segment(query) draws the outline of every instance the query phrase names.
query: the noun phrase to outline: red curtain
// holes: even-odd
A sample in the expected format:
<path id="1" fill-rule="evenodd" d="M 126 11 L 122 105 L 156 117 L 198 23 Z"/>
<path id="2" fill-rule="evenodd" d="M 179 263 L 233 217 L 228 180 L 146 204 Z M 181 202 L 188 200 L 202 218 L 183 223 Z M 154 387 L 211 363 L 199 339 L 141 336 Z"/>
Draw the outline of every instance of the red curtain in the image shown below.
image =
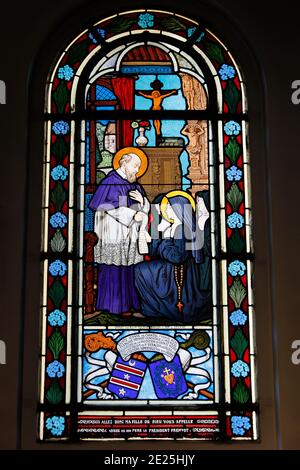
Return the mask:
<path id="1" fill-rule="evenodd" d="M 126 110 L 132 110 L 134 106 L 134 78 L 128 77 L 122 77 L 118 78 L 112 78 L 112 85 L 114 93 L 119 100 L 121 105 L 121 109 Z M 120 147 L 133 146 L 133 137 L 134 131 L 131 126 L 131 120 L 123 120 L 119 122 L 120 136 Z"/>

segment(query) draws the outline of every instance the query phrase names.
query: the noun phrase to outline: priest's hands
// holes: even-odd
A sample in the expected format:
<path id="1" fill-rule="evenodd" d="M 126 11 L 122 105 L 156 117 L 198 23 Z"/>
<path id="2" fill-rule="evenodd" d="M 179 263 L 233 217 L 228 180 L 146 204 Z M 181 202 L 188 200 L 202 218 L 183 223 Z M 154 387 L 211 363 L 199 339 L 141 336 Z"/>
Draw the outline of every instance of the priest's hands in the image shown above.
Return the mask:
<path id="1" fill-rule="evenodd" d="M 134 216 L 134 220 L 137 222 L 144 222 L 146 221 L 147 223 L 148 218 L 146 214 L 144 212 L 140 211 L 138 211 Z"/>
<path id="2" fill-rule="evenodd" d="M 147 243 L 151 243 L 152 239 L 150 235 L 146 230 L 145 232 L 145 236 Z"/>
<path id="3" fill-rule="evenodd" d="M 151 242 L 151 238 L 147 230 L 148 219 L 148 215 L 142 211 L 137 211 L 134 217 L 134 220 L 139 223 L 139 227 L 138 246 L 138 250 L 140 254 L 147 254 L 148 252 L 148 246 L 147 244 Z"/>
<path id="4" fill-rule="evenodd" d="M 144 203 L 144 198 L 142 194 L 137 190 L 133 190 L 129 192 L 129 197 L 134 200 L 141 204 L 143 207 Z"/>

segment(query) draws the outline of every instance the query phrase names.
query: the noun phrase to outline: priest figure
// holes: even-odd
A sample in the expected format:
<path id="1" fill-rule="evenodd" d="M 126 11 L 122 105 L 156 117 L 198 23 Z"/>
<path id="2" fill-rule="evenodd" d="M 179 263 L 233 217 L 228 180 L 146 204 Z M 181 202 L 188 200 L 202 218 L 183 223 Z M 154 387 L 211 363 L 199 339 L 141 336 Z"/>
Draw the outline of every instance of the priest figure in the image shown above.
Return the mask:
<path id="1" fill-rule="evenodd" d="M 132 147 L 127 147 L 117 152 L 113 163 L 114 169 L 108 173 L 99 185 L 89 205 L 95 212 L 94 230 L 98 237 L 98 241 L 94 248 L 94 260 L 98 267 L 98 282 L 96 310 L 102 312 L 108 312 L 112 314 L 128 314 L 133 311 L 138 313 L 140 309 L 139 298 L 136 291 L 134 276 L 134 265 L 142 262 L 147 251 L 147 243 L 149 236 L 147 229 L 148 214 L 150 209 L 150 204 L 142 187 L 137 182 L 137 178 L 147 170 L 147 158 L 143 150 Z"/>

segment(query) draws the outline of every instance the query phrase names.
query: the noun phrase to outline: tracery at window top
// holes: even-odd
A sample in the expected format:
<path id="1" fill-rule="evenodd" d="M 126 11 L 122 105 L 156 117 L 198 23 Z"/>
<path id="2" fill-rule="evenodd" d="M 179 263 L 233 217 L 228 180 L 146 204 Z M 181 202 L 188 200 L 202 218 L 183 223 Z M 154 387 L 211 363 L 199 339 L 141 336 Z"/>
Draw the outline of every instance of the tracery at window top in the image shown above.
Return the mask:
<path id="1" fill-rule="evenodd" d="M 148 10 L 121 14 L 99 22 L 79 36 L 65 51 L 51 73 L 46 100 L 46 137 L 43 254 L 43 327 L 40 439 L 68 438 L 76 434 L 83 439 L 179 438 L 202 439 L 231 438 L 256 439 L 256 398 L 254 378 L 253 305 L 251 285 L 251 252 L 246 100 L 240 72 L 228 51 L 212 33 L 196 22 L 178 15 Z M 71 364 L 77 364 L 77 387 L 71 387 Z"/>

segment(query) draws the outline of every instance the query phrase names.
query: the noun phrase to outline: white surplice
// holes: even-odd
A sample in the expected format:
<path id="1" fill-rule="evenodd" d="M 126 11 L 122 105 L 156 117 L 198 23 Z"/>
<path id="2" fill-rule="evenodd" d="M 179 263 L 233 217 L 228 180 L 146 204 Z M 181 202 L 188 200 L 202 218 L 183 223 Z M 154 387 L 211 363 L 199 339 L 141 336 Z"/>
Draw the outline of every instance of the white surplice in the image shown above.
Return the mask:
<path id="1" fill-rule="evenodd" d="M 94 262 L 101 264 L 123 266 L 128 266 L 142 262 L 144 258 L 145 248 L 141 254 L 139 247 L 139 237 L 143 238 L 145 234 L 140 231 L 141 224 L 134 219 L 135 214 L 139 211 L 143 212 L 147 218 L 150 208 L 150 204 L 145 196 L 143 205 L 136 202 L 132 207 L 120 207 L 108 210 L 96 210 L 95 217 L 94 230 L 98 237 L 98 241 L 94 248 Z M 117 172 L 123 179 L 127 179 L 125 173 L 119 168 Z"/>

